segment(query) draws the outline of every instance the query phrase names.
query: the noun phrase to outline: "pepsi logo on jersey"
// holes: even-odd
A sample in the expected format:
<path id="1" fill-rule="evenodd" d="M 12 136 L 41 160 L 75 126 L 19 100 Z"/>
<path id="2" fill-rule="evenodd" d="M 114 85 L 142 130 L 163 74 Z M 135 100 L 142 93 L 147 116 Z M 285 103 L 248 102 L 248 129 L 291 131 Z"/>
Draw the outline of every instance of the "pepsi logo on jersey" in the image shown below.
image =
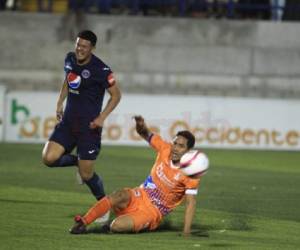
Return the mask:
<path id="1" fill-rule="evenodd" d="M 78 75 L 72 72 L 71 72 L 69 73 L 68 73 L 67 77 L 67 81 L 69 85 L 70 88 L 74 89 L 78 89 L 80 85 L 81 81 L 81 77 Z"/>

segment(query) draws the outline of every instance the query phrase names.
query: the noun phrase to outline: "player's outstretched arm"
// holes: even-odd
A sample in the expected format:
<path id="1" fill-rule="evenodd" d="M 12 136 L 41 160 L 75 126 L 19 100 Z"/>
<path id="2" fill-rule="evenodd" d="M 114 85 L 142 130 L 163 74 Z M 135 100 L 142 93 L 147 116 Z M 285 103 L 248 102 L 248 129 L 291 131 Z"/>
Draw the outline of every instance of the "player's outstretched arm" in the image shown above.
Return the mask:
<path id="1" fill-rule="evenodd" d="M 144 139 L 148 141 L 151 134 L 150 130 L 148 129 L 146 125 L 143 117 L 139 115 L 137 115 L 133 117 L 135 119 L 136 125 L 136 130 L 139 135 Z"/>
<path id="2" fill-rule="evenodd" d="M 196 196 L 194 195 L 186 194 L 186 204 L 185 211 L 184 222 L 183 235 L 185 236 L 189 236 L 191 232 L 191 228 L 194 216 L 196 209 Z"/>

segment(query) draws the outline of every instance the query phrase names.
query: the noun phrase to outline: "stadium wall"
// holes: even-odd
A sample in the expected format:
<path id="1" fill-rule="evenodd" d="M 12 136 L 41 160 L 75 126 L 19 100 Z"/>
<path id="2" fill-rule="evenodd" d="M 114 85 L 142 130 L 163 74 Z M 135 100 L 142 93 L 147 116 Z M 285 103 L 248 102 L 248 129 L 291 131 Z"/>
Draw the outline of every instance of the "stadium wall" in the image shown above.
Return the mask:
<path id="1" fill-rule="evenodd" d="M 124 94 L 120 106 L 112 113 L 106 122 L 103 132 L 103 143 L 117 145 L 147 145 L 136 133 L 132 115 L 142 114 L 145 118 L 150 129 L 155 132 L 159 132 L 166 140 L 171 140 L 178 130 L 187 129 L 195 134 L 197 147 L 247 149 L 292 150 L 300 150 L 300 101 L 284 100 L 266 100 L 250 98 L 235 98 L 192 96 L 172 96 L 156 95 Z M 57 94 L 50 92 L 26 92 L 14 91 L 7 94 L 6 100 L 5 125 L 5 141 L 10 142 L 35 143 L 45 142 L 53 130 L 56 123 L 54 107 L 57 99 Z"/>
<path id="2" fill-rule="evenodd" d="M 86 27 L 93 29 L 99 36 L 100 40 L 96 51 L 114 70 L 123 90 L 129 93 L 144 93 L 193 94 L 227 96 L 238 96 L 284 98 L 300 98 L 299 70 L 300 60 L 300 26 L 296 23 L 212 20 L 172 18 L 88 15 L 86 19 Z M 70 39 L 66 32 L 77 32 L 75 28 L 59 14 L 34 13 L 3 12 L 0 16 L 0 40 L 1 44 L 0 79 L 6 85 L 9 90 L 45 90 L 58 91 L 63 77 L 62 68 L 65 53 L 73 49 L 74 43 Z"/>

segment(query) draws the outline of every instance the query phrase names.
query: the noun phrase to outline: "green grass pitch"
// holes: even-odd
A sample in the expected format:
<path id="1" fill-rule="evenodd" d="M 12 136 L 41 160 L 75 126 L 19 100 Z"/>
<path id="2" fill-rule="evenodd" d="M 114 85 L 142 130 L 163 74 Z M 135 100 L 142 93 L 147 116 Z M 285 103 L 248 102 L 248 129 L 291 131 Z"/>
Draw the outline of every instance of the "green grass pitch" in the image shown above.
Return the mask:
<path id="1" fill-rule="evenodd" d="M 68 230 L 73 223 L 73 215 L 84 212 L 95 202 L 86 186 L 81 186 L 76 183 L 74 168 L 52 169 L 43 166 L 40 160 L 42 145 L 0 144 L 0 250 L 27 250 L 122 249 L 138 250 L 151 249 L 179 250 L 186 249 L 281 249 L 300 249 L 300 152 L 290 152 L 219 150 L 203 150 L 208 154 L 211 163 L 209 172 L 203 177 L 197 200 L 197 210 L 191 238 L 184 238 L 179 235 L 182 227 L 184 206 L 180 206 L 166 218 L 157 232 L 134 234 L 101 234 L 95 228 L 94 232 L 86 235 L 69 235 Z M 133 187 L 139 185 L 147 175 L 152 165 L 155 155 L 151 149 L 146 147 L 104 146 L 97 162 L 96 171 L 103 176 L 107 193 L 122 187 Z"/>

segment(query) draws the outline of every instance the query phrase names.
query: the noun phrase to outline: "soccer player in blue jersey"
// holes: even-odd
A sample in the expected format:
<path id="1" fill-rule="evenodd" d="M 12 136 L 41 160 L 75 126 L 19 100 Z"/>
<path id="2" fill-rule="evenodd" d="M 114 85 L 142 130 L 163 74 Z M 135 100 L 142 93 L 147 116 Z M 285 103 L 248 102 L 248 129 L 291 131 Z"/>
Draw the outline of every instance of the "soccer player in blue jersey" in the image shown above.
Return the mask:
<path id="1" fill-rule="evenodd" d="M 89 188 L 97 200 L 103 198 L 105 194 L 101 178 L 95 173 L 94 168 L 95 161 L 100 151 L 101 145 L 101 134 L 104 121 L 118 104 L 121 98 L 121 93 L 110 68 L 101 60 L 92 53 L 94 49 L 97 41 L 97 37 L 92 31 L 84 30 L 79 33 L 76 40 L 75 52 L 70 52 L 66 55 L 64 67 L 65 73 L 65 79 L 58 98 L 56 112 L 58 123 L 49 139 L 46 143 L 43 150 L 42 157 L 44 164 L 50 167 L 55 167 L 78 166 L 79 173 L 83 181 Z M 103 101 L 106 90 L 110 96 L 110 98 L 102 110 Z M 72 155 L 71 152 L 76 146 L 77 150 L 77 155 Z M 65 110 L 63 108 L 63 102 L 67 98 Z"/>

